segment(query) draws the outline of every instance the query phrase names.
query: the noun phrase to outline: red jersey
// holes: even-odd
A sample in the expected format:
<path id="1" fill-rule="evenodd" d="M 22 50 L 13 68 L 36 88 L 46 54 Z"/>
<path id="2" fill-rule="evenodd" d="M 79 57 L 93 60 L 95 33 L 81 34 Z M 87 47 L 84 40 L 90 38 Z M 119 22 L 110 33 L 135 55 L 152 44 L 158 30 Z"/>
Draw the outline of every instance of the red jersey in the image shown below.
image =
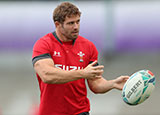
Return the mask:
<path id="1" fill-rule="evenodd" d="M 56 35 L 55 31 L 54 33 L 50 33 L 46 35 L 37 41 L 34 46 L 33 50 L 32 63 L 33 61 L 33 65 L 37 60 L 45 58 L 52 58 L 55 64 L 55 67 L 65 70 L 69 71 L 70 70 L 75 70 L 85 68 L 89 63 L 94 61 L 97 60 L 98 54 L 97 50 L 93 43 L 86 39 L 80 36 L 75 40 L 71 42 L 64 42 L 60 41 Z M 90 105 L 89 101 L 87 97 L 87 91 L 85 83 L 85 79 L 81 79 L 62 84 L 48 84 L 43 82 L 40 78 L 38 74 L 37 75 L 41 94 L 40 98 L 40 102 L 39 115 L 75 115 L 84 112 L 88 112 L 90 109 Z"/>

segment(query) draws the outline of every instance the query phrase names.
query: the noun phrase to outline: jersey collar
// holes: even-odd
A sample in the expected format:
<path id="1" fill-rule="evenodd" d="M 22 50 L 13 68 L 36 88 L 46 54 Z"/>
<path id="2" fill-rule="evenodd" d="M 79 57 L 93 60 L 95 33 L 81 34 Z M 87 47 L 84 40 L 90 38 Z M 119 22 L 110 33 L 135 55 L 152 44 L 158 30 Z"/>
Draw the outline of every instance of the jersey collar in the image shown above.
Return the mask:
<path id="1" fill-rule="evenodd" d="M 53 34 L 53 35 L 58 41 L 59 42 L 62 44 L 64 44 L 62 42 L 58 37 L 55 31 L 51 33 Z M 74 44 L 76 40 L 77 39 L 73 40 L 73 46 Z"/>

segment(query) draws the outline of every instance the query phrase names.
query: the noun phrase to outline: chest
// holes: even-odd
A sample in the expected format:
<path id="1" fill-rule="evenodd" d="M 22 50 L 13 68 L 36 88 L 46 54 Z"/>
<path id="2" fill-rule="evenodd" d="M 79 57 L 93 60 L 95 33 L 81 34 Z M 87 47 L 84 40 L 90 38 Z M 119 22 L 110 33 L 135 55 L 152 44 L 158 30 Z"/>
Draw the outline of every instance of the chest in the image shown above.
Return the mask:
<path id="1" fill-rule="evenodd" d="M 51 50 L 52 48 L 51 52 L 51 56 L 54 62 L 56 67 L 59 68 L 60 68 L 64 70 L 73 70 L 85 68 L 89 63 L 90 59 L 89 49 L 85 46 L 81 45 L 77 46 L 73 45 L 54 45 L 57 47 L 52 47 Z"/>

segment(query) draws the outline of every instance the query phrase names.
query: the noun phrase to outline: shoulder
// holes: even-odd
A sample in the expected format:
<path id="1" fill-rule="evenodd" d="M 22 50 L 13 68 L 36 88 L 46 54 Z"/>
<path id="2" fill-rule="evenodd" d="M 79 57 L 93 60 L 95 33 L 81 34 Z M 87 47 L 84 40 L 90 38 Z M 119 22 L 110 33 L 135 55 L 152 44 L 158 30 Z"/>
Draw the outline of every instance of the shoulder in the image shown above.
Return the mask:
<path id="1" fill-rule="evenodd" d="M 49 41 L 53 40 L 54 35 L 53 37 L 52 33 L 49 33 L 45 35 L 38 40 L 45 41 Z"/>
<path id="2" fill-rule="evenodd" d="M 87 51 L 91 52 L 95 52 L 96 51 L 97 53 L 97 49 L 93 42 L 81 36 L 78 36 L 77 43 L 78 47 L 81 47 L 87 49 Z"/>
<path id="3" fill-rule="evenodd" d="M 38 49 L 50 49 L 53 43 L 54 39 L 52 35 L 52 33 L 49 33 L 45 35 L 39 39 L 34 43 L 33 50 Z"/>
<path id="4" fill-rule="evenodd" d="M 93 42 L 81 36 L 78 36 L 77 42 L 78 41 L 80 43 L 91 45 L 94 45 Z"/>
<path id="5" fill-rule="evenodd" d="M 53 38 L 55 37 L 51 34 L 53 33 L 49 33 L 45 35 L 37 40 L 35 44 L 49 44 L 55 40 Z"/>

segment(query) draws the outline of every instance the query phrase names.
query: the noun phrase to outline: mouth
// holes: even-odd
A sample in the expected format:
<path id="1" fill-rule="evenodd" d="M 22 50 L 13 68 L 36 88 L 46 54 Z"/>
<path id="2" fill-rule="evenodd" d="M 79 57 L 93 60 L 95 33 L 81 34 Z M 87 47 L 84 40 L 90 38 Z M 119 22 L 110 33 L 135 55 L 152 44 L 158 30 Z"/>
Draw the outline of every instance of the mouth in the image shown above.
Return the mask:
<path id="1" fill-rule="evenodd" d="M 80 32 L 71 32 L 74 34 L 78 34 Z"/>
<path id="2" fill-rule="evenodd" d="M 75 33 L 76 34 L 80 32 L 78 31 L 74 31 L 71 33 Z"/>
<path id="3" fill-rule="evenodd" d="M 72 33 L 72 37 L 77 38 L 79 34 L 79 32 L 77 31 L 73 32 Z"/>

